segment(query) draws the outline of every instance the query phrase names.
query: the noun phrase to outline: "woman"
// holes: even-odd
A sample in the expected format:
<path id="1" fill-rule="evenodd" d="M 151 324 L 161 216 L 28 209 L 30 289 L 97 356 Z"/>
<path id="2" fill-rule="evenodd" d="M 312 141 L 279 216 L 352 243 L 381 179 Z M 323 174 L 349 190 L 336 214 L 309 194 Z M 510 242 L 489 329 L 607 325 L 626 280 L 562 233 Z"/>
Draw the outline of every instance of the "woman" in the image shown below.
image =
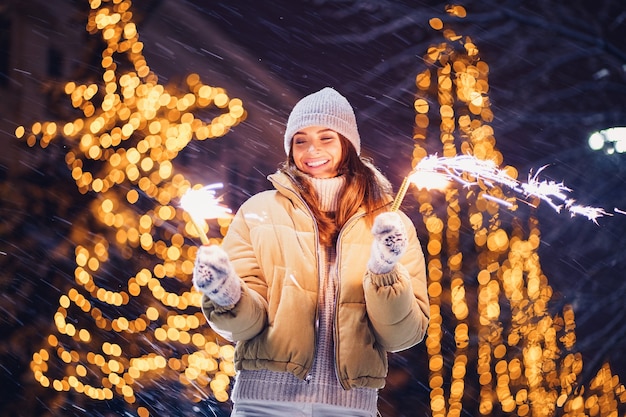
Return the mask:
<path id="1" fill-rule="evenodd" d="M 406 214 L 388 211 L 392 199 L 390 182 L 360 155 L 360 138 L 353 109 L 347 100 L 332 88 L 325 88 L 302 99 L 294 106 L 287 123 L 284 140 L 287 161 L 276 173 L 268 177 L 275 189 L 257 194 L 244 203 L 235 215 L 221 246 L 204 246 L 199 249 L 193 276 L 194 285 L 203 295 L 202 309 L 211 327 L 226 339 L 237 342 L 235 360 L 237 374 L 232 394 L 234 416 L 376 416 L 378 390 L 383 387 L 388 370 L 387 353 L 409 348 L 423 340 L 429 319 L 424 258 L 414 227 Z"/>

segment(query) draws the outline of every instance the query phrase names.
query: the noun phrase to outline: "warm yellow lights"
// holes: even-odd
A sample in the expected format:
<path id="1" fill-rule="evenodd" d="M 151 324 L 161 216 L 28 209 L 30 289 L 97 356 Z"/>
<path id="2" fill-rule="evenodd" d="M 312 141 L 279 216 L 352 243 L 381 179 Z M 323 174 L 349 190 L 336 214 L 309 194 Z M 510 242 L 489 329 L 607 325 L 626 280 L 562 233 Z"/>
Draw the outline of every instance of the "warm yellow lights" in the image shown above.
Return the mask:
<path id="1" fill-rule="evenodd" d="M 91 0 L 87 30 L 107 43 L 99 60 L 103 75 L 99 83 L 66 82 L 63 92 L 82 116 L 67 122 L 35 122 L 29 127 L 19 126 L 14 134 L 30 146 L 45 146 L 62 135 L 68 148 L 65 160 L 80 193 L 91 196 L 91 218 L 72 221 L 75 285 L 59 297 L 57 310 L 51 320 L 56 330 L 43 338 L 43 348 L 33 353 L 30 366 L 34 377 L 42 386 L 61 392 L 71 391 L 95 400 L 124 399 L 142 417 L 150 416 L 149 406 L 141 403 L 141 390 L 169 379 L 189 389 L 191 401 L 201 401 L 198 392 L 210 393 L 219 401 L 227 401 L 234 371 L 234 349 L 212 333 L 199 309 L 200 294 L 192 290 L 190 280 L 197 247 L 188 241 L 210 230 L 206 223 L 200 232 L 177 204 L 185 191 L 195 186 L 176 170 L 175 157 L 192 142 L 221 137 L 247 117 L 243 102 L 218 87 L 204 84 L 198 74 L 188 74 L 181 87 L 161 85 L 145 59 L 128 0 Z M 570 305 L 554 316 L 548 307 L 553 293 L 539 260 L 540 232 L 535 218 L 504 224 L 498 205 L 488 197 L 507 198 L 499 187 L 474 191 L 428 177 L 412 191 L 424 223 L 431 321 L 424 343 L 428 356 L 430 406 L 432 417 L 461 416 L 469 385 L 477 388 L 477 410 L 483 415 L 553 416 L 613 416 L 626 401 L 626 389 L 605 364 L 584 388 L 578 385 L 584 361 L 576 351 L 575 314 Z M 496 147 L 489 96 L 489 65 L 480 59 L 477 44 L 447 27 L 440 18 L 432 18 L 429 27 L 441 31 L 444 42 L 430 47 L 423 56 L 427 68 L 415 76 L 416 85 L 413 166 L 428 155 L 426 141 L 433 126 L 437 127 L 438 154 L 449 157 L 466 153 L 502 165 L 504 158 Z M 449 5 L 448 14 L 462 19 L 467 14 L 462 6 Z M 218 219 L 217 232 L 225 234 L 229 219 Z M 515 179 L 518 170 L 506 165 L 505 171 Z M 121 56 L 128 59 L 126 70 L 121 70 Z M 200 118 L 208 109 L 212 116 Z"/>
<path id="2" fill-rule="evenodd" d="M 576 340 L 573 308 L 566 306 L 560 316 L 552 317 L 547 308 L 553 292 L 542 272 L 538 254 L 540 234 L 536 220 L 531 218 L 525 226 L 516 220 L 510 227 L 504 227 L 499 214 L 499 205 L 490 200 L 491 196 L 509 201 L 500 188 L 484 189 L 478 193 L 444 181 L 435 187 L 436 176 L 422 179 L 412 192 L 419 203 L 427 236 L 422 236 L 426 243 L 429 280 L 428 291 L 431 301 L 431 322 L 425 342 L 429 357 L 430 406 L 433 416 L 460 416 L 468 372 L 469 348 L 472 337 L 477 339 L 476 372 L 479 394 L 478 410 L 483 415 L 553 416 L 557 414 L 565 416 L 601 416 L 616 415 L 617 404 L 626 402 L 626 389 L 605 365 L 586 391 L 577 387 L 582 370 L 582 356 L 571 352 Z M 503 163 L 503 157 L 496 148 L 493 130 L 488 124 L 493 118 L 489 100 L 488 65 L 479 59 L 477 46 L 470 39 L 457 35 L 437 17 L 428 22 L 433 29 L 441 30 L 446 42 L 429 48 L 423 60 L 431 66 L 416 76 L 416 86 L 413 167 L 428 155 L 425 144 L 431 117 L 439 122 L 440 155 L 451 157 L 460 154 L 471 154 L 478 158 Z M 443 355 L 444 329 L 454 334 L 454 356 Z M 445 196 L 445 209 L 432 209 L 430 189 Z M 468 254 L 460 251 L 470 243 L 476 250 L 475 265 L 464 265 Z M 466 12 L 462 6 L 447 6 L 449 15 L 464 17 Z M 464 228 L 473 232 L 473 242 L 464 242 L 460 231 Z M 509 166 L 502 168 L 513 178 L 517 178 L 517 169 Z M 435 84 L 438 108 L 434 109 L 431 90 Z M 470 312 L 470 297 L 475 294 L 475 310 Z M 468 208 L 465 214 L 460 209 L 461 199 Z"/>
<path id="3" fill-rule="evenodd" d="M 195 393 L 203 387 L 220 401 L 226 401 L 234 370 L 232 346 L 218 346 L 199 309 L 200 295 L 191 289 L 190 280 L 196 247 L 184 237 L 191 236 L 190 219 L 177 205 L 182 193 L 194 185 L 177 172 L 172 160 L 192 141 L 221 137 L 246 117 L 242 100 L 230 97 L 222 88 L 205 85 L 197 74 L 190 74 L 185 81 L 188 91 L 159 84 L 142 54 L 144 45 L 140 42 L 128 0 L 92 1 L 87 30 L 93 34 L 100 33 L 107 46 L 101 55 L 102 83 L 82 85 L 73 81 L 66 83 L 64 90 L 73 106 L 81 111 L 84 117 L 62 124 L 54 122 L 36 122 L 28 129 L 20 125 L 14 133 L 32 147 L 38 142 L 43 148 L 61 134 L 70 148 L 65 159 L 80 193 L 95 195 L 91 204 L 93 219 L 77 221 L 73 233 L 75 243 L 75 286 L 59 298 L 59 306 L 53 318 L 57 333 L 47 336 L 45 347 L 32 355 L 31 368 L 40 385 L 60 391 L 74 391 L 96 400 L 108 400 L 121 396 L 129 405 L 138 403 L 137 391 L 152 384 L 154 371 L 159 373 L 157 380 L 166 378 L 183 383 Z M 123 260 L 139 256 L 151 262 L 137 262 L 145 266 L 126 279 L 127 271 L 110 267 L 109 262 L 113 256 Z M 118 68 L 120 54 L 125 54 L 134 71 L 121 72 Z M 196 118 L 199 109 L 212 109 L 212 120 Z M 151 414 L 145 406 L 137 405 L 136 410 L 141 417 Z M 229 221 L 220 219 L 219 231 L 224 233 Z M 161 355 L 159 345 L 169 352 L 169 357 Z M 179 354 L 169 346 L 179 345 Z"/>

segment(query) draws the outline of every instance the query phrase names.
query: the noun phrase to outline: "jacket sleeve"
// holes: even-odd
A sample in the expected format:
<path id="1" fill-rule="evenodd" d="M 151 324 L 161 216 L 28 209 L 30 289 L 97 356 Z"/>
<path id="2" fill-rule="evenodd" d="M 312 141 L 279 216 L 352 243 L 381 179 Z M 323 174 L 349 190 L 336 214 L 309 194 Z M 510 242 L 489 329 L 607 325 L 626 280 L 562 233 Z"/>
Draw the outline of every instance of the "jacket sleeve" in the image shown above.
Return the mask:
<path id="1" fill-rule="evenodd" d="M 222 247 L 228 255 L 238 276 L 242 279 L 242 295 L 238 303 L 233 308 L 226 308 L 216 305 L 206 296 L 202 296 L 202 310 L 209 324 L 216 333 L 230 341 L 249 340 L 261 332 L 267 324 L 267 303 L 266 299 L 267 285 L 263 276 L 250 240 L 250 227 L 246 220 L 244 203 L 233 219 L 228 231 L 222 242 Z"/>
<path id="2" fill-rule="evenodd" d="M 388 351 L 394 352 L 406 349 L 417 344 L 424 338 L 430 318 L 430 308 L 427 290 L 427 280 L 424 256 L 414 226 L 408 217 L 402 213 L 408 235 L 408 245 L 406 253 L 389 273 L 377 274 L 367 271 L 363 282 L 367 313 L 378 342 Z"/>

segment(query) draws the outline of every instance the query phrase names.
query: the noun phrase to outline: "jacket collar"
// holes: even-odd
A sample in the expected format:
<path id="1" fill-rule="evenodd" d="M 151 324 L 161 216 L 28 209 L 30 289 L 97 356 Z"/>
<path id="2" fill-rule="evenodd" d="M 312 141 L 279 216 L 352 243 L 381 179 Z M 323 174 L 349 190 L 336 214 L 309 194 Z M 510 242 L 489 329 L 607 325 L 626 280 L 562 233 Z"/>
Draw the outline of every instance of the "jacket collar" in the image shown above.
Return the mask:
<path id="1" fill-rule="evenodd" d="M 306 206 L 306 205 L 300 193 L 296 184 L 288 175 L 280 171 L 270 174 L 267 178 L 273 185 L 276 190 L 290 200 L 291 200 L 294 205 L 301 206 Z"/>
<path id="2" fill-rule="evenodd" d="M 267 177 L 277 191 L 292 201 L 294 205 L 307 207 L 301 195 L 295 182 L 285 173 L 279 170 Z M 388 193 L 392 194 L 392 186 L 388 179 L 372 164 L 366 161 L 365 162 L 367 166 L 374 171 L 377 180 Z M 393 198 L 389 197 L 387 204 L 392 202 Z"/>

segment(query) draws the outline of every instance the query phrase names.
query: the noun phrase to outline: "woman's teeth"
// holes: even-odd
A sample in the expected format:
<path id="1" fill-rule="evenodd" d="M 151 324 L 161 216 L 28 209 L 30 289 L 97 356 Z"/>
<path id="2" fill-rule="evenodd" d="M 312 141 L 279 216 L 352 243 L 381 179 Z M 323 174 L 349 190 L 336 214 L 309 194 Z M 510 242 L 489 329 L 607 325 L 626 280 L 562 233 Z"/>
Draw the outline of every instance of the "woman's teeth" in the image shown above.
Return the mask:
<path id="1" fill-rule="evenodd" d="M 324 161 L 307 162 L 306 165 L 310 167 L 317 167 L 322 165 L 328 162 L 328 160 L 322 160 Z"/>

